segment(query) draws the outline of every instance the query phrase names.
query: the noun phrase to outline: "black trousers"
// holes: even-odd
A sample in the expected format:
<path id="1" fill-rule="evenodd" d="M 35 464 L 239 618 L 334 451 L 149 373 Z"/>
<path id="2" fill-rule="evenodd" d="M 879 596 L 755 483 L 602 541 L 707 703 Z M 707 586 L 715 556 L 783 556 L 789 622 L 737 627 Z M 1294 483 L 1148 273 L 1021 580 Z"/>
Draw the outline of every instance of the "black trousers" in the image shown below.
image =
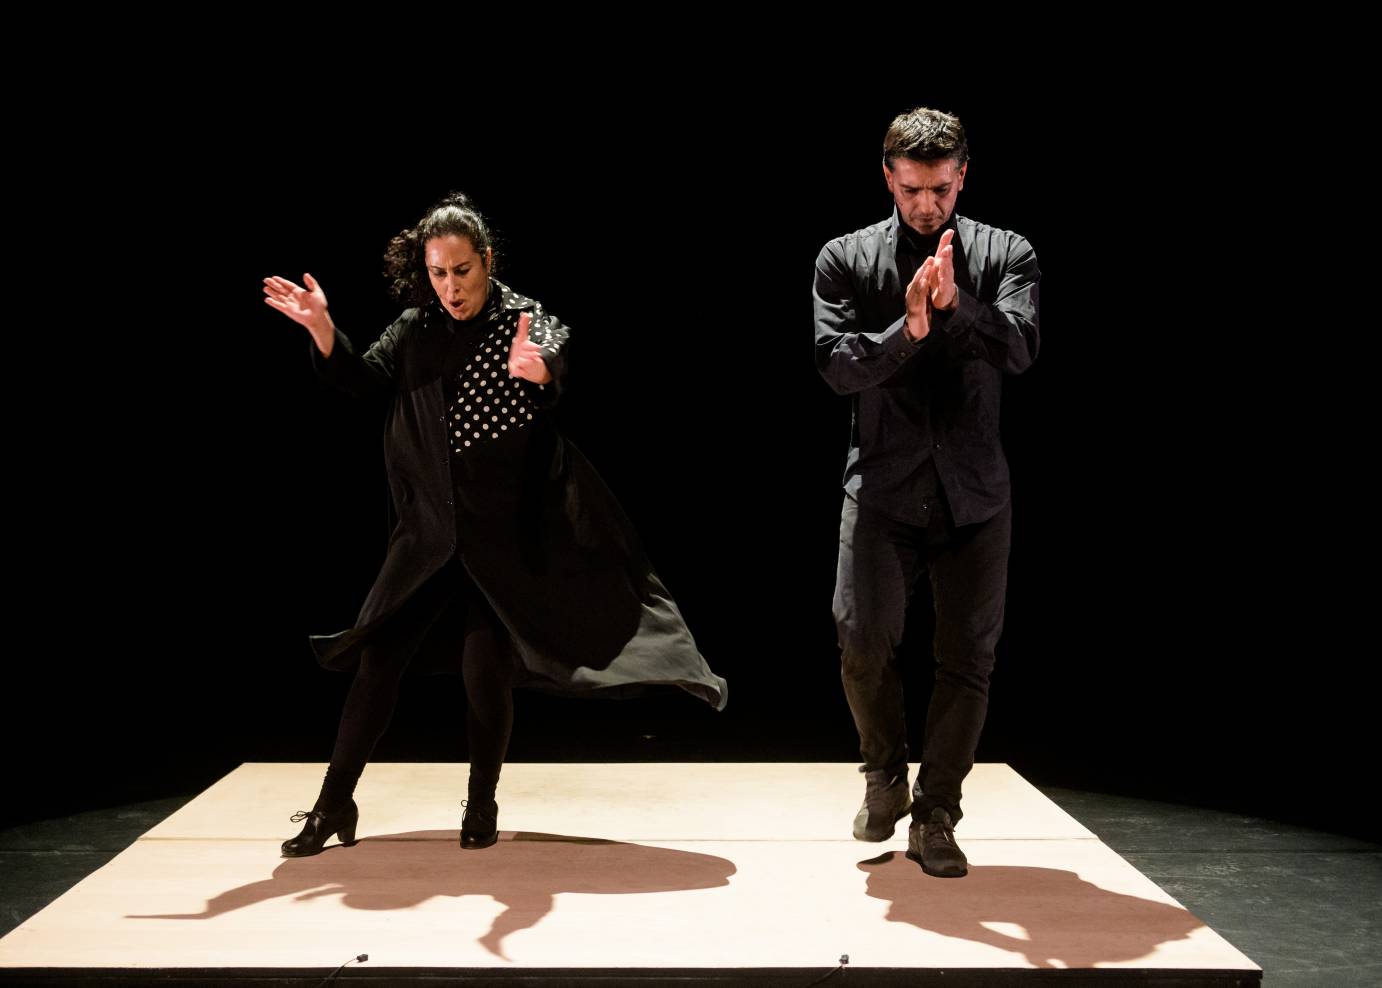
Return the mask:
<path id="1" fill-rule="evenodd" d="M 913 793 L 913 818 L 923 820 L 939 805 L 959 821 L 962 782 L 971 769 L 986 714 L 994 651 L 1002 630 L 1011 530 L 1011 503 L 986 522 L 955 528 L 944 506 L 933 512 L 928 527 L 905 525 L 846 496 L 842 513 L 839 560 L 833 608 L 842 655 L 842 681 L 858 732 L 864 769 L 904 773 L 909 761 L 902 685 L 895 653 L 903 634 L 907 606 L 920 573 L 929 575 L 936 618 L 934 649 L 936 664 L 934 689 L 927 715 L 921 761 Z"/>
<path id="2" fill-rule="evenodd" d="M 462 670 L 467 703 L 466 726 L 470 765 L 469 796 L 473 799 L 493 798 L 513 725 L 513 667 L 509 650 L 504 647 L 507 632 L 455 556 L 393 614 L 362 648 L 360 663 L 345 702 L 331 761 L 315 809 L 331 809 L 349 800 L 377 742 L 391 721 L 403 673 L 426 637 L 431 633 L 448 634 L 463 651 Z"/>

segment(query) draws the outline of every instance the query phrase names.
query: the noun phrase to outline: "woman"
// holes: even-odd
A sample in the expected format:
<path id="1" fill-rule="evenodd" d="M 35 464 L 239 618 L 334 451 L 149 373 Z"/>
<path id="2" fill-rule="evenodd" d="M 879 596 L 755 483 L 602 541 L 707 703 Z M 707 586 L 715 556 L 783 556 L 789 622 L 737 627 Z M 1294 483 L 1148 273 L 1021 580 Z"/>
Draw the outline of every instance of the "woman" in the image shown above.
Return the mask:
<path id="1" fill-rule="evenodd" d="M 449 195 L 393 240 L 384 258 L 394 293 L 409 307 L 363 355 L 356 355 L 328 313 L 325 291 L 308 273 L 303 287 L 280 277 L 265 278 L 265 302 L 308 329 L 314 366 L 324 381 L 353 395 L 392 392 L 384 440 L 389 483 L 398 518 L 384 563 L 352 629 L 311 639 L 323 667 L 354 672 L 329 768 L 314 808 L 291 818 L 306 821 L 300 835 L 283 843 L 283 856 L 315 855 L 333 834 L 352 844 L 359 813 L 351 794 L 390 718 L 405 667 L 425 673 L 460 671 L 466 687 L 470 773 L 460 838 L 462 848 L 484 848 L 497 841 L 496 789 L 512 723 L 512 687 L 524 686 L 566 693 L 629 695 L 653 685 L 676 685 L 723 709 L 727 684 L 707 667 L 670 596 L 655 575 L 619 505 L 581 454 L 555 431 L 547 414 L 563 390 L 569 329 L 537 304 L 492 278 L 493 247 L 487 225 L 463 194 Z"/>

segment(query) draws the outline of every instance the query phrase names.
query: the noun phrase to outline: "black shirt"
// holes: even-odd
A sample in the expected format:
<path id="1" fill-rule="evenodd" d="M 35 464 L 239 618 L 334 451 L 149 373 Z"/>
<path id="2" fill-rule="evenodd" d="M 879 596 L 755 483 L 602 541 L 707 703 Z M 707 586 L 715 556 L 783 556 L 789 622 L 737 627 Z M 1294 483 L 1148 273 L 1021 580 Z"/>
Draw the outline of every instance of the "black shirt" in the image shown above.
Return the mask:
<path id="1" fill-rule="evenodd" d="M 940 485 L 955 525 L 974 524 L 994 516 L 1009 500 L 1009 475 L 999 436 L 1000 377 L 1023 372 L 1038 355 L 1038 265 L 1033 247 L 1020 235 L 955 215 L 932 237 L 921 237 L 901 223 L 895 208 L 891 218 L 828 242 L 818 255 L 813 288 L 816 364 L 835 392 L 852 396 L 852 431 L 844 478 L 844 489 L 860 502 L 900 521 L 926 526 Z M 933 313 L 930 334 L 916 345 L 904 334 L 906 287 L 926 257 L 932 255 L 944 229 L 953 229 L 954 267 L 959 300 L 954 311 Z"/>

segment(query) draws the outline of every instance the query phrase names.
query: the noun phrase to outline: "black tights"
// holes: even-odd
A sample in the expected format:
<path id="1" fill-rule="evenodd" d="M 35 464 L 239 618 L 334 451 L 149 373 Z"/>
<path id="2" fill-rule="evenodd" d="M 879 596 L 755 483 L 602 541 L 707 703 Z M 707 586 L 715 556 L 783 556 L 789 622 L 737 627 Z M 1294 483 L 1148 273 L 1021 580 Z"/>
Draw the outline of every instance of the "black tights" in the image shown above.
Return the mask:
<path id="1" fill-rule="evenodd" d="M 360 663 L 345 702 L 331 761 L 314 810 L 332 810 L 349 800 L 365 766 L 393 716 L 403 672 L 433 626 L 449 629 L 464 610 L 462 671 L 467 701 L 466 725 L 470 767 L 468 795 L 471 800 L 492 800 L 512 730 L 512 666 L 501 636 L 506 634 L 489 606 L 455 558 L 418 590 L 362 649 Z"/>

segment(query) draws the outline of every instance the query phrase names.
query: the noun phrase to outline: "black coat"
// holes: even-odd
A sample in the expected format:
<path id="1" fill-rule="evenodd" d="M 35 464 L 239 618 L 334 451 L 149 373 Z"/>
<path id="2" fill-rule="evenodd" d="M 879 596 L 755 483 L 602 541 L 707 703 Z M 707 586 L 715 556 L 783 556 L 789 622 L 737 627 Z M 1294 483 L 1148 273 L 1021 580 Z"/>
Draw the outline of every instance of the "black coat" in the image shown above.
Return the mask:
<path id="1" fill-rule="evenodd" d="M 517 685 L 562 692 L 637 693 L 651 685 L 678 685 L 722 710 L 727 698 L 726 682 L 707 667 L 670 595 L 653 571 L 628 520 L 599 476 L 577 449 L 554 429 L 547 412 L 562 393 L 569 329 L 535 303 L 494 280 L 485 312 L 466 322 L 455 321 L 435 303 L 406 310 L 363 355 L 355 354 L 347 337 L 338 330 L 329 359 L 311 345 L 314 365 L 323 382 L 356 396 L 393 392 L 385 429 L 386 468 L 397 519 L 384 562 L 351 630 L 310 638 L 320 664 L 348 672 L 358 664 L 360 645 L 455 555 L 508 631 L 517 659 Z M 530 339 L 542 346 L 553 381 L 544 387 L 508 377 L 505 362 L 519 313 L 531 313 Z M 425 672 L 460 671 L 461 642 L 440 631 L 425 638 L 413 666 Z M 454 401 L 470 385 L 477 385 L 475 420 L 482 403 L 504 398 L 504 424 L 496 414 L 471 437 L 470 408 Z"/>

